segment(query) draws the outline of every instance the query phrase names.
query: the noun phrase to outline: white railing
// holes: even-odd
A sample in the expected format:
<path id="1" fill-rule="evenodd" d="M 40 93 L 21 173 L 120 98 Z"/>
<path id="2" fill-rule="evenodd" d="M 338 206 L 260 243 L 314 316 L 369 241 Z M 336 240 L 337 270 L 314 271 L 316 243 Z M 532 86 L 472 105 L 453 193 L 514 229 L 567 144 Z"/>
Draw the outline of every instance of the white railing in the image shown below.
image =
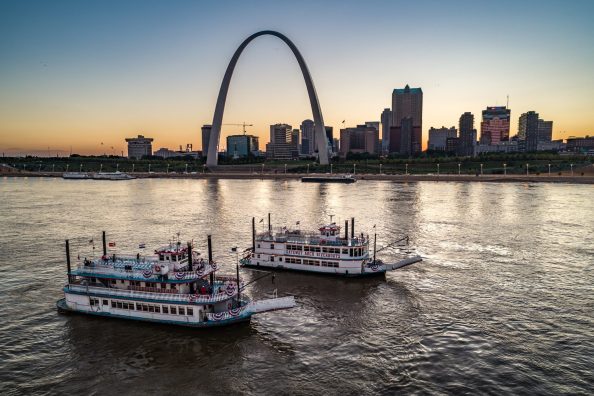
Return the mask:
<path id="1" fill-rule="evenodd" d="M 146 276 L 148 269 L 143 271 L 138 269 L 126 270 L 124 268 L 114 267 L 79 266 L 73 273 L 73 275 L 85 276 L 81 274 L 96 274 L 109 275 L 116 274 L 120 276 L 125 276 L 130 279 L 158 279 L 159 273 L 153 273 L 148 276 Z M 216 270 L 210 265 L 206 265 L 203 269 L 194 271 L 188 271 L 172 272 L 168 273 L 169 279 L 184 280 L 189 280 L 198 279 L 208 275 Z"/>
<path id="2" fill-rule="evenodd" d="M 176 302 L 186 302 L 198 304 L 207 303 L 214 303 L 224 301 L 234 297 L 237 295 L 237 287 L 228 288 L 223 292 L 212 295 L 184 294 L 163 293 L 151 292 L 146 292 L 131 290 L 112 288 L 106 288 L 71 284 L 68 286 L 69 290 L 91 294 L 107 295 L 128 298 L 136 298 L 154 300 L 160 300 Z"/>

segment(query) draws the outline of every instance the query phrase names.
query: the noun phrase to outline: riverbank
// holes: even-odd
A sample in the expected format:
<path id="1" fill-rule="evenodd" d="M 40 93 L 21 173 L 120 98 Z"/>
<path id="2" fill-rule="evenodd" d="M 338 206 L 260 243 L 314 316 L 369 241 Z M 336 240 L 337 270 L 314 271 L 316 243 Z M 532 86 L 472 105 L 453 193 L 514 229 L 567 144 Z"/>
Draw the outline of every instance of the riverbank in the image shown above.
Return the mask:
<path id="1" fill-rule="evenodd" d="M 360 174 L 354 176 L 358 180 L 381 180 L 405 183 L 423 181 L 462 182 L 500 182 L 505 183 L 512 182 L 527 182 L 534 183 L 538 182 L 557 183 L 594 184 L 594 175 L 588 174 L 582 176 L 569 174 L 555 175 L 497 175 L 487 175 L 423 174 L 404 175 L 400 174 Z M 322 175 L 328 174 L 271 173 L 230 172 L 187 173 L 151 173 L 143 172 L 129 173 L 137 178 L 197 179 L 256 179 L 279 180 L 294 180 L 305 176 Z M 62 172 L 34 172 L 19 171 L 15 172 L 0 173 L 3 177 L 62 177 Z"/>

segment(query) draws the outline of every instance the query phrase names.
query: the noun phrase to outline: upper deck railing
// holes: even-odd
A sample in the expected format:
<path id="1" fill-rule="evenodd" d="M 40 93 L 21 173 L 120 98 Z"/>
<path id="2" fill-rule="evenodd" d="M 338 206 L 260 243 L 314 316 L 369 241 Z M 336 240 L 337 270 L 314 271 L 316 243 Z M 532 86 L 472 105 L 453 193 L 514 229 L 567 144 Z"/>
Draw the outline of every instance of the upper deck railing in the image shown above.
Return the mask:
<path id="1" fill-rule="evenodd" d="M 350 238 L 337 237 L 336 240 L 330 240 L 318 233 L 306 232 L 285 231 L 285 232 L 266 232 L 256 234 L 256 240 L 265 242 L 290 243 L 317 245 L 339 246 L 348 247 L 360 247 L 369 243 L 369 238 L 364 235 Z"/>
<path id="2" fill-rule="evenodd" d="M 236 284 L 230 284 L 229 287 L 223 288 L 221 292 L 210 295 L 171 293 L 150 292 L 124 289 L 99 287 L 73 284 L 67 286 L 67 289 L 72 291 L 98 295 L 111 296 L 126 298 L 154 300 L 175 302 L 179 302 L 199 304 L 209 304 L 228 300 L 236 296 L 238 289 Z"/>

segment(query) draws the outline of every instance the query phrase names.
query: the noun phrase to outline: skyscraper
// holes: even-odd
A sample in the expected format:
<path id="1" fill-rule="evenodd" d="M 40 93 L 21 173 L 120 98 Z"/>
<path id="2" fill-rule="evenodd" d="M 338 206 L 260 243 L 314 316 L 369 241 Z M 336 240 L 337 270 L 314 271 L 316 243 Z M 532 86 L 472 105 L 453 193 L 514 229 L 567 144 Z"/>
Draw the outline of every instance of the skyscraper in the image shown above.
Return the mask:
<path id="1" fill-rule="evenodd" d="M 422 110 L 423 94 L 421 88 L 410 88 L 408 84 L 402 89 L 394 89 L 392 96 L 392 120 L 390 138 L 390 152 L 393 152 L 392 148 L 398 146 L 400 154 L 411 155 L 420 153 L 422 149 Z M 400 143 L 392 142 L 392 127 L 397 127 L 393 132 L 400 136 Z M 407 119 L 406 124 L 406 128 L 402 128 L 403 119 Z M 403 136 L 407 134 L 411 136 Z"/>
<path id="2" fill-rule="evenodd" d="M 389 148 L 390 138 L 390 128 L 392 124 L 392 112 L 389 108 L 385 108 L 381 114 L 382 136 L 381 134 L 382 144 L 382 151 L 386 152 Z"/>
<path id="3" fill-rule="evenodd" d="M 525 151 L 529 152 L 536 151 L 538 146 L 539 124 L 539 114 L 534 111 L 530 111 L 522 114 L 519 119 L 518 138 L 520 140 L 525 141 Z"/>
<path id="4" fill-rule="evenodd" d="M 314 152 L 315 133 L 314 130 L 314 121 L 307 119 L 302 122 L 300 127 L 302 140 L 301 141 L 302 146 L 301 149 L 301 153 L 307 155 L 312 155 Z"/>
<path id="5" fill-rule="evenodd" d="M 492 145 L 500 143 L 500 142 L 509 140 L 510 120 L 510 110 L 505 106 L 491 106 L 482 111 L 481 134 L 480 140 L 481 144 Z"/>
<path id="6" fill-rule="evenodd" d="M 541 143 L 548 143 L 552 141 L 552 139 L 553 121 L 545 121 L 539 118 L 538 123 L 538 142 Z"/>
<path id="7" fill-rule="evenodd" d="M 274 159 L 288 159 L 297 158 L 299 154 L 298 135 L 294 133 L 291 125 L 285 124 L 275 124 L 270 126 L 270 142 L 266 146 L 266 157 Z"/>
<path id="8" fill-rule="evenodd" d="M 232 159 L 247 157 L 251 154 L 257 153 L 259 149 L 259 139 L 257 136 L 249 135 L 231 135 L 227 137 L 227 157 Z"/>
<path id="9" fill-rule="evenodd" d="M 471 112 L 466 112 L 462 114 L 459 120 L 459 139 L 458 146 L 457 155 L 462 156 L 469 156 L 473 157 L 475 154 L 475 149 L 477 138 L 477 132 L 474 128 L 474 116 Z"/>
<path id="10" fill-rule="evenodd" d="M 328 141 L 329 153 L 333 153 L 336 152 L 334 146 L 333 127 L 329 126 L 325 126 L 325 129 L 326 137 Z"/>
<path id="11" fill-rule="evenodd" d="M 210 139 L 210 136 L 212 125 L 203 125 L 201 129 L 202 133 L 202 156 L 206 158 L 208 151 L 208 147 Z"/>

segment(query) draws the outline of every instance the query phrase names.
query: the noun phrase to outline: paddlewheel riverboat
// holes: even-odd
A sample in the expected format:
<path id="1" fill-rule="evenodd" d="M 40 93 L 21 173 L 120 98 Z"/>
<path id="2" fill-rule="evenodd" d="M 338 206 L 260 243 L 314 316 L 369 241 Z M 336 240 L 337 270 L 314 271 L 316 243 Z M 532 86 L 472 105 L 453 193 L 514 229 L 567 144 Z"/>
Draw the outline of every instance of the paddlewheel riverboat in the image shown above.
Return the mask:
<path id="1" fill-rule="evenodd" d="M 178 241 L 156 249 L 153 256 L 107 254 L 105 236 L 103 232 L 103 256 L 97 259 L 78 259 L 78 267 L 71 268 L 69 240 L 66 241 L 66 251 L 68 282 L 64 288 L 64 298 L 56 302 L 60 312 L 73 312 L 108 317 L 130 319 L 195 327 L 209 327 L 249 321 L 252 314 L 295 307 L 294 296 L 252 301 L 241 293 L 245 286 L 239 278 L 239 265 L 235 275 L 217 275 L 218 266 L 212 259 L 211 237 L 208 235 L 208 260 L 202 259 L 189 242 L 185 247 Z"/>
<path id="2" fill-rule="evenodd" d="M 240 261 L 243 266 L 253 268 L 264 268 L 310 272 L 351 277 L 356 277 L 382 275 L 388 271 L 395 270 L 422 261 L 421 257 L 412 251 L 408 245 L 409 237 L 405 236 L 380 249 L 376 249 L 376 234 L 372 239 L 363 233 L 356 235 L 354 230 L 355 220 L 351 218 L 351 232 L 349 236 L 349 224 L 346 220 L 344 235 L 341 235 L 340 226 L 333 222 L 320 227 L 318 232 L 305 232 L 298 229 L 293 230 L 283 227 L 275 231 L 270 227 L 270 213 L 268 231 L 256 234 L 255 218 L 252 219 L 252 248 L 247 250 L 245 255 Z M 400 252 L 397 260 L 393 262 L 385 262 L 376 258 L 376 254 L 389 247 L 398 247 Z M 373 244 L 373 253 L 370 254 L 370 244 Z"/>

